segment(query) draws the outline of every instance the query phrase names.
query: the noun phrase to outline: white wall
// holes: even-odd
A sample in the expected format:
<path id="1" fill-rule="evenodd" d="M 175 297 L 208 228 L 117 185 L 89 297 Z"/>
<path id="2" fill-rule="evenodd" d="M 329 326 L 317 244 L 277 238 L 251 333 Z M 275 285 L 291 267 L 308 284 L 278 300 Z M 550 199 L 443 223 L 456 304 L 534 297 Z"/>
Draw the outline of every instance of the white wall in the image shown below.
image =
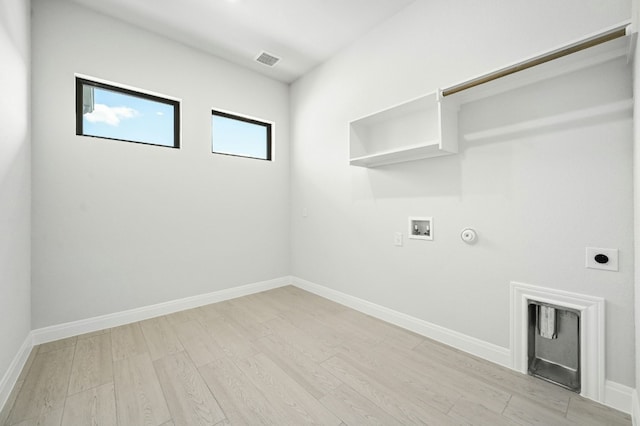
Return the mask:
<path id="1" fill-rule="evenodd" d="M 348 167 L 348 120 L 553 47 L 630 17 L 630 1 L 503 2 L 419 1 L 292 86 L 292 248 L 289 252 L 289 176 L 287 87 L 201 53 L 66 2 L 36 0 L 34 13 L 33 292 L 33 328 L 85 318 L 294 273 L 298 276 L 502 346 L 508 347 L 508 282 L 514 280 L 602 296 L 608 299 L 607 378 L 633 387 L 633 295 L 630 121 L 620 121 L 496 143 L 462 144 L 460 155 L 371 170 Z M 77 72 L 183 98 L 183 146 L 181 151 L 76 137 L 74 133 L 73 76 Z M 268 163 L 210 155 L 208 110 L 213 106 L 277 121 L 276 162 Z M 405 231 L 407 215 L 434 215 L 436 241 L 392 248 L 392 232 Z M 615 275 L 582 268 L 585 244 L 621 249 L 621 271 Z M 472 248 L 456 240 L 459 229 L 470 224 L 478 229 L 482 241 Z M 301 218 L 302 208 L 308 208 L 309 217 Z"/>
<path id="2" fill-rule="evenodd" d="M 30 332 L 30 207 L 31 201 L 30 170 L 29 75 L 30 69 L 29 0 L 0 0 L 0 77 L 0 160 L 0 343 L 0 383 L 13 359 Z"/>
<path id="3" fill-rule="evenodd" d="M 632 124 L 630 119 L 589 123 L 550 132 L 521 135 L 513 140 L 492 140 L 472 144 L 462 140 L 459 155 L 369 169 L 348 166 L 348 121 L 564 44 L 630 18 L 631 5 L 629 0 L 515 1 L 476 1 L 418 0 L 325 64 L 292 85 L 292 274 L 302 278 L 503 347 L 509 347 L 509 282 L 514 281 L 605 297 L 607 301 L 607 379 L 634 387 L 632 155 Z M 434 242 L 406 240 L 403 248 L 393 247 L 393 232 L 407 232 L 407 216 L 434 216 Z M 584 246 L 620 248 L 620 271 L 616 273 L 584 269 Z M 488 119 L 499 117 L 519 106 L 510 99 L 462 108 L 461 127 L 478 125 L 477 114 L 485 114 Z M 629 96 L 631 79 L 629 72 L 616 68 L 621 73 L 605 81 Z M 473 247 L 460 242 L 459 231 L 466 226 L 476 227 L 481 240 Z M 563 103 L 558 95 L 543 108 Z"/>
<path id="4" fill-rule="evenodd" d="M 633 143 L 634 200 L 634 222 L 635 274 L 634 278 L 635 284 L 635 337 L 636 341 L 635 354 L 635 362 L 636 374 L 635 378 L 636 400 L 635 415 L 640 415 L 640 401 L 637 399 L 640 388 L 640 46 L 636 44 L 634 60 L 633 84 L 634 96 L 634 128 Z M 636 30 L 640 27 L 640 0 L 633 0 L 633 16 L 634 26 Z M 635 418 L 636 424 L 640 423 L 640 418 Z"/>
<path id="5" fill-rule="evenodd" d="M 38 328 L 289 275 L 289 201 L 288 86 L 63 0 L 35 0 L 33 4 L 33 327 Z M 74 72 L 182 98 L 182 146 L 180 150 L 75 136 Z M 269 162 L 210 154 L 210 112 L 213 107 L 233 111 L 275 122 L 275 162 Z"/>

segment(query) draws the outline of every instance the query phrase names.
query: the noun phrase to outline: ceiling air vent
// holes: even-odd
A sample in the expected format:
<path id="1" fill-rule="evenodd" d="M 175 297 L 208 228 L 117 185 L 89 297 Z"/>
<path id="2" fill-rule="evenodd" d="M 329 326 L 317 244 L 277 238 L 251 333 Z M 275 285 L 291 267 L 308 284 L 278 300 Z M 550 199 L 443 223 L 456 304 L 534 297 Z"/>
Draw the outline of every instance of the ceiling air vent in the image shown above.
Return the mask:
<path id="1" fill-rule="evenodd" d="M 263 51 L 255 60 L 263 64 L 271 67 L 275 65 L 276 63 L 280 61 L 280 58 L 279 58 L 268 53 Z"/>

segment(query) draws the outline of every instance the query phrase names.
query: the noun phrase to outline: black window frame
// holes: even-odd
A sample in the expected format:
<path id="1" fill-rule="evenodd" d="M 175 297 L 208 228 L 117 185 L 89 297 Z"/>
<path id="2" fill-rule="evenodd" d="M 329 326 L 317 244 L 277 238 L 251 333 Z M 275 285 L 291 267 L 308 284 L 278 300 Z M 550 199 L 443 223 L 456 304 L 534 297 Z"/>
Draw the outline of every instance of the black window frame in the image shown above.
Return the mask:
<path id="1" fill-rule="evenodd" d="M 80 136 L 111 140 L 147 145 L 177 149 L 180 149 L 180 101 L 159 96 L 132 89 L 93 80 L 84 77 L 76 76 L 75 81 L 76 94 L 75 98 L 76 126 L 76 135 Z M 83 86 L 88 85 L 97 88 L 113 91 L 127 95 L 173 106 L 174 107 L 173 146 L 147 142 L 85 134 L 83 132 Z"/>
<path id="2" fill-rule="evenodd" d="M 224 111 L 212 109 L 212 117 L 217 116 L 231 119 L 248 123 L 265 127 L 267 131 L 266 146 L 267 158 L 256 157 L 252 156 L 213 151 L 213 140 L 212 138 L 211 149 L 212 154 L 232 156 L 234 157 L 245 158 L 267 161 L 273 161 L 273 154 L 272 150 L 273 144 L 273 130 L 274 124 L 271 122 L 264 121 Z"/>

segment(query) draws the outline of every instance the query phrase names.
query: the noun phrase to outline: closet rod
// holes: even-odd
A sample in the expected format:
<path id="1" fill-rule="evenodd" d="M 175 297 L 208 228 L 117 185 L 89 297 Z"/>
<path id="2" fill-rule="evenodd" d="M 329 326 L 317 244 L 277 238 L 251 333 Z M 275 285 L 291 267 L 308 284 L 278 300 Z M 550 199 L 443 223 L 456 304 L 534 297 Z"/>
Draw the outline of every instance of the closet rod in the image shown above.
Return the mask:
<path id="1" fill-rule="evenodd" d="M 512 66 L 505 68 L 458 85 L 447 88 L 442 91 L 442 96 L 448 96 L 471 88 L 509 75 L 571 54 L 591 47 L 626 35 L 626 27 L 620 27 L 578 43 L 557 50 L 545 55 L 539 56 Z"/>

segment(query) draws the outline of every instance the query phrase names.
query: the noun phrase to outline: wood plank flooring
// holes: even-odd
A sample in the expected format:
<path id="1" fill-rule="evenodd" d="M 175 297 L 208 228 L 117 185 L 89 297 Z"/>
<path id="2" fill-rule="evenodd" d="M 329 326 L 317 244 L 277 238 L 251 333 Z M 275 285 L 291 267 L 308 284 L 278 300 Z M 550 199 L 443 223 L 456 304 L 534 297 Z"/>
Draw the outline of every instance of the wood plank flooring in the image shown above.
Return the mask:
<path id="1" fill-rule="evenodd" d="M 505 369 L 293 287 L 282 288 L 89 334 L 35 346 L 0 417 L 0 425 L 122 425 L 180 426 L 185 425 L 425 425 L 631 425 L 630 416 L 593 402 L 551 384 Z"/>

